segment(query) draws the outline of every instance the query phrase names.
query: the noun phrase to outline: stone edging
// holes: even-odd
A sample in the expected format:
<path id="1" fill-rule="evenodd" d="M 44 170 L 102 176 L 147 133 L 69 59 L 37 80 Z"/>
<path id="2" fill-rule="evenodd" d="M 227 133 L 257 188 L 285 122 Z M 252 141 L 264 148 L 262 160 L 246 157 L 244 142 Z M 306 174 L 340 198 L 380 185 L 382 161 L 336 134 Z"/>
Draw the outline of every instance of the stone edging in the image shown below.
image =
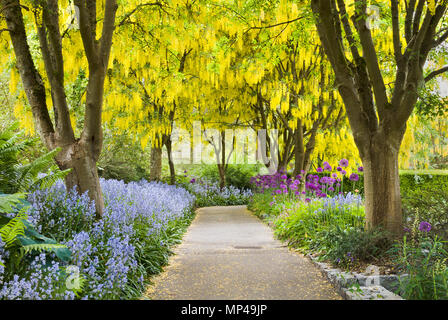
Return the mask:
<path id="1" fill-rule="evenodd" d="M 381 275 L 377 277 L 379 284 L 375 285 L 372 280 L 368 275 L 350 272 L 344 272 L 339 269 L 335 269 L 327 263 L 318 262 L 317 259 L 308 254 L 307 257 L 319 268 L 322 273 L 332 284 L 345 300 L 403 300 L 405 299 L 389 290 L 396 290 L 399 281 L 399 277 L 395 275 Z"/>

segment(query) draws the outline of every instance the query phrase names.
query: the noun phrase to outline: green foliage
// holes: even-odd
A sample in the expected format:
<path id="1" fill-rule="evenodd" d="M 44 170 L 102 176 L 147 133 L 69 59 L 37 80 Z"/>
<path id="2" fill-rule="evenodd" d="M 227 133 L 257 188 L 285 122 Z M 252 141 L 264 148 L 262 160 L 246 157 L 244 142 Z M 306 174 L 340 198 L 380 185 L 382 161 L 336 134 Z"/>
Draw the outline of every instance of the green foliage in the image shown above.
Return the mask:
<path id="1" fill-rule="evenodd" d="M 448 299 L 448 255 L 446 242 L 442 242 L 437 236 L 433 239 L 425 236 L 417 239 L 410 240 L 405 236 L 402 241 L 394 246 L 392 252 L 396 258 L 396 262 L 403 273 L 408 275 L 400 281 L 400 293 L 406 299 L 427 299 L 431 300 Z"/>
<path id="2" fill-rule="evenodd" d="M 226 173 L 226 179 L 227 185 L 230 185 L 240 189 L 249 189 L 253 188 L 253 184 L 250 183 L 250 178 L 256 175 L 259 170 L 261 165 L 259 164 L 249 165 L 251 164 L 242 164 L 234 165 L 230 164 L 227 168 Z M 199 177 L 217 181 L 219 180 L 219 175 L 218 170 L 216 165 L 201 165 L 199 173 Z"/>
<path id="3" fill-rule="evenodd" d="M 46 237 L 38 233 L 34 228 L 27 220 L 27 216 L 25 213 L 27 206 L 25 206 L 12 218 L 0 214 L 0 235 L 1 239 L 5 244 L 5 248 L 9 253 L 6 263 L 6 269 L 9 274 L 19 273 L 25 266 L 23 259 L 27 256 L 44 251 L 53 253 L 60 259 L 65 262 L 69 262 L 71 258 L 71 253 L 65 245 L 59 244 L 54 240 Z"/>
<path id="4" fill-rule="evenodd" d="M 407 194 L 412 193 L 419 192 L 426 189 L 444 188 L 448 188 L 448 174 L 441 170 L 428 171 L 408 170 L 403 170 L 400 174 L 400 188 L 402 197 L 406 197 Z M 357 188 L 359 190 L 359 194 L 364 195 L 364 176 L 362 173 L 358 173 L 359 177 L 359 181 L 352 181 L 346 176 L 343 181 L 344 191 L 350 192 L 354 193 Z M 310 172 L 309 174 L 317 175 L 321 177 L 326 175 L 323 173 L 318 173 Z"/>
<path id="5" fill-rule="evenodd" d="M 448 241 L 448 187 L 431 183 L 411 189 L 409 189 L 402 195 L 403 204 L 403 208 L 405 223 L 410 227 L 409 223 L 419 218 L 430 223 L 432 226 L 432 231 L 443 239 Z"/>
<path id="6" fill-rule="evenodd" d="M 273 199 L 270 191 L 267 190 L 263 193 L 255 193 L 249 202 L 248 209 L 252 211 L 257 216 L 262 219 L 267 219 L 271 217 L 276 217 L 281 212 L 281 207 L 277 206 L 272 206 L 271 203 Z"/>
<path id="7" fill-rule="evenodd" d="M 338 227 L 345 229 L 352 227 L 357 228 L 364 226 L 364 206 L 362 206 L 360 200 L 347 201 L 340 197 L 331 199 L 326 198 L 322 199 L 315 199 L 308 203 L 303 201 L 297 202 L 291 202 L 276 204 L 274 205 L 282 207 L 281 213 L 273 222 L 275 229 L 275 234 L 281 239 L 287 240 L 292 246 L 309 250 L 312 239 L 317 238 L 322 231 Z"/>
<path id="8" fill-rule="evenodd" d="M 12 212 L 16 206 L 20 204 L 25 198 L 25 194 L 23 193 L 17 193 L 15 194 L 10 194 L 12 195 L 6 194 L 0 194 L 0 213 L 5 213 Z"/>
<path id="9" fill-rule="evenodd" d="M 125 132 L 119 134 L 106 129 L 105 132 L 103 147 L 98 164 L 98 168 L 100 176 L 106 179 L 111 179 L 124 180 L 125 182 L 136 181 L 143 179 L 149 180 L 149 175 L 150 155 L 148 151 L 143 151 L 139 145 Z"/>
<path id="10" fill-rule="evenodd" d="M 24 221 L 27 217 L 26 213 L 21 212 L 14 217 L 5 224 L 0 228 L 0 236 L 2 240 L 5 244 L 5 248 L 9 249 L 13 246 L 15 242 L 17 242 L 19 236 L 24 236 L 26 227 Z"/>
<path id="11" fill-rule="evenodd" d="M 9 86 L 10 76 L 9 68 L 5 68 L 0 71 L 0 133 L 12 125 L 16 121 L 14 115 L 14 102 L 16 98 L 14 94 L 10 92 Z M 9 64 L 12 65 L 11 61 Z"/>
<path id="12" fill-rule="evenodd" d="M 328 260 L 343 267 L 348 267 L 354 263 L 375 261 L 387 252 L 391 245 L 386 233 L 379 229 L 365 231 L 364 226 L 364 207 L 361 203 L 359 196 L 353 196 L 319 199 L 312 200 L 308 203 L 304 201 L 290 200 L 277 196 L 273 197 L 269 191 L 262 194 L 255 194 L 248 207 L 259 217 L 269 222 L 274 229 L 274 233 L 279 239 L 288 241 L 289 245 L 307 252 L 319 253 L 321 259 Z"/>
<path id="13" fill-rule="evenodd" d="M 421 118 L 432 119 L 446 116 L 447 111 L 446 107 L 448 104 L 448 97 L 443 97 L 440 93 L 429 86 L 425 86 L 419 93 L 419 99 L 416 105 L 416 112 Z"/>
<path id="14" fill-rule="evenodd" d="M 54 156 L 61 150 L 58 148 L 42 155 L 28 163 L 22 163 L 19 159 L 22 153 L 31 147 L 35 143 L 35 139 L 24 139 L 22 132 L 15 133 L 14 130 L 18 127 L 15 123 L 12 127 L 0 132 L 0 192 L 11 194 L 27 191 L 34 188 L 46 188 L 53 184 L 56 180 L 63 178 L 71 171 L 67 170 L 62 171 L 57 168 L 53 161 Z M 38 174 L 47 171 L 47 173 L 39 178 Z"/>
<path id="15" fill-rule="evenodd" d="M 329 260 L 335 264 L 346 268 L 355 263 L 360 262 L 375 262 L 385 254 L 392 244 L 386 233 L 380 229 L 365 230 L 361 227 L 356 228 L 352 227 L 344 228 L 338 225 L 331 228 L 322 230 L 316 234 L 316 237 L 310 240 L 310 250 L 317 252 L 322 253 L 321 259 Z"/>

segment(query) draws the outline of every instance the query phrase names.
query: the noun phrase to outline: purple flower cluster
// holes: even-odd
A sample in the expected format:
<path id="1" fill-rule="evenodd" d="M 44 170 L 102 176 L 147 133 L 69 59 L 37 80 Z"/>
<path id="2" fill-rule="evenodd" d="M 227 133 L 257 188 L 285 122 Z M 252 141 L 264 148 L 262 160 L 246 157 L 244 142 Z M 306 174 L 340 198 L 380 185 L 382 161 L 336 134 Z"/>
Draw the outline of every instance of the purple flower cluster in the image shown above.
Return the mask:
<path id="1" fill-rule="evenodd" d="M 67 192 L 64 183 L 59 180 L 51 188 L 44 190 L 36 190 L 28 195 L 28 201 L 32 204 L 27 212 L 29 222 L 34 225 L 37 231 L 43 234 L 50 235 L 58 241 L 71 238 L 78 232 L 92 226 L 95 219 L 95 206 L 86 193 L 79 195 L 75 188 Z"/>
<path id="2" fill-rule="evenodd" d="M 0 281 L 0 299 L 14 300 L 17 299 L 31 299 L 36 300 L 59 299 L 70 300 L 75 298 L 74 292 L 66 289 L 63 274 L 63 270 L 58 262 L 49 260 L 46 254 L 42 253 L 37 256 L 34 259 L 27 268 L 27 272 L 26 276 L 20 276 L 15 274 L 11 280 L 4 282 Z"/>
<path id="3" fill-rule="evenodd" d="M 280 171 L 272 175 L 258 175 L 251 178 L 251 183 L 255 185 L 259 192 L 263 192 L 266 190 L 272 190 L 272 195 L 277 196 L 281 195 L 298 196 L 305 194 L 309 197 L 325 198 L 343 193 L 343 178 L 346 172 L 343 168 L 345 168 L 349 165 L 349 161 L 346 159 L 342 159 L 338 162 L 340 166 L 336 167 L 337 172 L 332 172 L 333 168 L 327 161 L 323 162 L 323 166 L 317 168 L 316 172 L 321 173 L 325 172 L 330 175 L 321 177 L 317 175 L 310 174 L 306 176 L 304 171 L 295 177 L 288 178 L 285 172 Z M 359 181 L 359 175 L 356 173 L 352 173 L 349 178 L 352 181 Z M 363 168 L 359 167 L 357 172 L 362 172 Z"/>
<path id="4" fill-rule="evenodd" d="M 204 197 L 209 197 L 227 199 L 233 198 L 234 199 L 238 199 L 244 202 L 250 198 L 253 194 L 251 190 L 244 189 L 240 189 L 232 185 L 228 185 L 221 189 L 218 182 L 216 181 L 209 180 L 205 178 L 191 179 L 195 180 L 188 186 L 192 193 L 199 196 Z"/>
<path id="5" fill-rule="evenodd" d="M 432 227 L 430 223 L 425 221 L 422 221 L 419 226 L 419 230 L 423 232 L 428 232 L 430 231 Z"/>

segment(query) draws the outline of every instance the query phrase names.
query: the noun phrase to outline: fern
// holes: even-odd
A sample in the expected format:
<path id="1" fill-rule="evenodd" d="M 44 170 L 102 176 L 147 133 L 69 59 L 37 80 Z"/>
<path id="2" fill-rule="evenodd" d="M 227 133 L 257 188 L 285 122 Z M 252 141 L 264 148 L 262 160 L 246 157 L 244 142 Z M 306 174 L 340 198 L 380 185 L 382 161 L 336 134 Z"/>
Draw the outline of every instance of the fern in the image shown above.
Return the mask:
<path id="1" fill-rule="evenodd" d="M 60 170 L 56 167 L 52 167 L 50 170 L 52 173 L 37 179 L 31 186 L 31 188 L 36 188 L 45 189 L 51 187 L 56 181 L 64 179 L 71 171 L 71 169 L 64 170 L 62 171 Z"/>
<path id="2" fill-rule="evenodd" d="M 61 244 L 43 243 L 37 243 L 35 244 L 25 245 L 20 248 L 20 249 L 24 255 L 29 253 L 33 251 L 43 252 L 44 251 L 48 251 L 46 252 L 52 251 L 55 249 L 67 248 L 66 245 Z"/>
<path id="3" fill-rule="evenodd" d="M 53 160 L 55 156 L 61 149 L 57 148 L 26 164 L 21 163 L 19 160 L 20 153 L 28 149 L 37 139 L 23 139 L 23 132 L 13 133 L 15 126 L 13 126 L 0 133 L 0 192 L 7 193 L 13 193 L 22 192 L 37 188 L 48 188 L 59 179 L 63 178 L 71 171 L 67 170 L 62 171 L 55 165 Z M 43 177 L 39 178 L 38 174 L 45 171 L 49 172 Z"/>
<path id="4" fill-rule="evenodd" d="M 24 198 L 25 200 L 25 194 L 23 193 L 18 193 L 14 194 L 0 194 L 0 213 L 4 213 L 11 212 L 13 211 L 15 206 L 19 204 Z"/>
<path id="5" fill-rule="evenodd" d="M 10 248 L 16 241 L 19 236 L 24 236 L 26 227 L 23 221 L 27 219 L 27 214 L 20 212 L 12 219 L 5 225 L 0 229 L 0 235 L 2 240 L 5 244 L 5 248 Z"/>

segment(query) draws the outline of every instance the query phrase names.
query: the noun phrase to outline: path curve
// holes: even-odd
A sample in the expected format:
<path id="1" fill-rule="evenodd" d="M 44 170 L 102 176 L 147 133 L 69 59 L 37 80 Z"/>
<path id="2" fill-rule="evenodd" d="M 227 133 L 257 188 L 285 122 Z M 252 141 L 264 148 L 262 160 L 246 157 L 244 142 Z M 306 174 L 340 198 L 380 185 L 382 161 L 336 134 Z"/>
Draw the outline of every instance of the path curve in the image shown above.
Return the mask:
<path id="1" fill-rule="evenodd" d="M 170 259 L 169 264 L 160 275 L 153 279 L 154 283 L 145 294 L 145 298 L 165 300 L 218 300 L 258 300 L 262 299 L 281 300 L 294 300 L 313 299 L 338 300 L 342 298 L 314 265 L 304 257 L 289 250 L 279 241 L 274 239 L 272 230 L 251 213 L 245 206 L 232 206 L 228 207 L 210 207 L 198 209 L 196 217 L 188 229 L 181 244 L 174 249 L 175 254 Z"/>

